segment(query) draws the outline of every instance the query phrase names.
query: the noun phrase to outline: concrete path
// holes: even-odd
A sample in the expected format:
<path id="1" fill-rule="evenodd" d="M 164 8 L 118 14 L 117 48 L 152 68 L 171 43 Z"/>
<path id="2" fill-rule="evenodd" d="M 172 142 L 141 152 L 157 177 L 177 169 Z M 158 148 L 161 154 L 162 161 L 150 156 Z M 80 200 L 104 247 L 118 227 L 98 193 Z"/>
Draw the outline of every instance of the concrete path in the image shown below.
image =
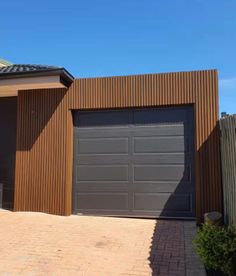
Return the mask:
<path id="1" fill-rule="evenodd" d="M 80 216 L 61 217 L 39 213 L 26 213 L 20 212 L 16 213 L 0 211 L 0 250 L 1 254 L 0 261 L 0 275 L 8 276 L 15 275 L 92 275 L 100 276 L 111 275 L 194 275 L 204 275 L 204 269 L 192 250 L 191 241 L 195 232 L 195 223 L 191 222 L 145 219 L 113 218 Z"/>

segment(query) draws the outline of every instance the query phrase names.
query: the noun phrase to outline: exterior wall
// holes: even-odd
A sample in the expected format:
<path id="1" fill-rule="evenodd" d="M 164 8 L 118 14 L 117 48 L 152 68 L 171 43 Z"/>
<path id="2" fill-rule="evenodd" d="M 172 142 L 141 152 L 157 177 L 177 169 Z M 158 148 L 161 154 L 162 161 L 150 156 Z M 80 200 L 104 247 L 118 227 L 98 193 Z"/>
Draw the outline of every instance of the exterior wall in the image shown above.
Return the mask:
<path id="1" fill-rule="evenodd" d="M 66 186 L 65 184 L 67 179 L 66 172 L 66 151 L 65 146 L 67 143 L 66 130 L 67 126 L 66 111 L 66 107 L 64 99 L 66 93 L 66 89 L 51 89 L 47 90 L 27 91 L 20 91 L 18 97 L 17 135 L 16 152 L 15 190 L 15 196 L 14 209 L 24 211 L 38 211 L 62 215 L 66 214 L 65 206 L 66 202 L 65 190 Z"/>
<path id="2" fill-rule="evenodd" d="M 194 104 L 195 118 L 195 163 L 197 218 L 201 219 L 204 212 L 214 210 L 222 210 L 221 178 L 220 173 L 218 128 L 217 124 L 218 116 L 218 79 L 216 70 L 203 71 L 184 72 L 134 76 L 105 78 L 77 79 L 67 91 L 59 89 L 55 90 L 20 91 L 18 98 L 18 114 L 16 170 L 15 210 L 23 210 L 42 211 L 57 214 L 67 215 L 71 213 L 72 162 L 73 152 L 72 147 L 73 127 L 70 109 L 89 109 L 133 107 L 164 106 Z"/>

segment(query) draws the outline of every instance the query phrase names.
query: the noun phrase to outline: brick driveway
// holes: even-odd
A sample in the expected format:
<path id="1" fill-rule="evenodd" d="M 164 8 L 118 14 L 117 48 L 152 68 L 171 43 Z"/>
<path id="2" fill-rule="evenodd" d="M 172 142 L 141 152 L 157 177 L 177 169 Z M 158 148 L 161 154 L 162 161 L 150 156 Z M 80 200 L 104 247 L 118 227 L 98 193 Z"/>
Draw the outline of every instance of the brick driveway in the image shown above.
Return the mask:
<path id="1" fill-rule="evenodd" d="M 195 227 L 193 222 L 155 220 L 147 219 L 134 219 L 79 216 L 62 217 L 37 213 L 16 213 L 0 211 L 0 250 L 1 254 L 0 263 L 0 275 L 97 275 L 178 275 L 205 275 L 202 267 L 191 250 L 191 240 Z"/>

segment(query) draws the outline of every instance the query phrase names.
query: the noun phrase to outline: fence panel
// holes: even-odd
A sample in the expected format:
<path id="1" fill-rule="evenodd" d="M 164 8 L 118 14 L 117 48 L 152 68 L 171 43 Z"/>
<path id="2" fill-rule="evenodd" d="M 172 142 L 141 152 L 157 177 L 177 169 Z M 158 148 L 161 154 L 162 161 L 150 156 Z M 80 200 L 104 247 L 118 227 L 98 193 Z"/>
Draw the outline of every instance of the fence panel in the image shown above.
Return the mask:
<path id="1" fill-rule="evenodd" d="M 221 153 L 222 175 L 223 190 L 224 208 L 224 219 L 226 224 L 229 225 L 236 224 L 236 115 L 233 115 L 224 117 L 220 120 L 221 138 Z"/>

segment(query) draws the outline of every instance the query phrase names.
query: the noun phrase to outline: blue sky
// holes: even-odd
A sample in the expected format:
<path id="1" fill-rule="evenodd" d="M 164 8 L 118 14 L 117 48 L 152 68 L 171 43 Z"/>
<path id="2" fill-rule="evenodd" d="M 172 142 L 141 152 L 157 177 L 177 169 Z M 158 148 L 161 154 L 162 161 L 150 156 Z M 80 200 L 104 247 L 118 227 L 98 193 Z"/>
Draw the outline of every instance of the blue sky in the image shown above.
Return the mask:
<path id="1" fill-rule="evenodd" d="M 236 113 L 236 0 L 230 0 L 79 0 L 0 0 L 0 56 L 15 63 L 33 63 L 65 66 L 75 77 L 86 77 L 120 75 L 167 72 L 217 68 L 219 72 L 220 102 L 220 111 L 226 111 L 230 113 Z"/>

